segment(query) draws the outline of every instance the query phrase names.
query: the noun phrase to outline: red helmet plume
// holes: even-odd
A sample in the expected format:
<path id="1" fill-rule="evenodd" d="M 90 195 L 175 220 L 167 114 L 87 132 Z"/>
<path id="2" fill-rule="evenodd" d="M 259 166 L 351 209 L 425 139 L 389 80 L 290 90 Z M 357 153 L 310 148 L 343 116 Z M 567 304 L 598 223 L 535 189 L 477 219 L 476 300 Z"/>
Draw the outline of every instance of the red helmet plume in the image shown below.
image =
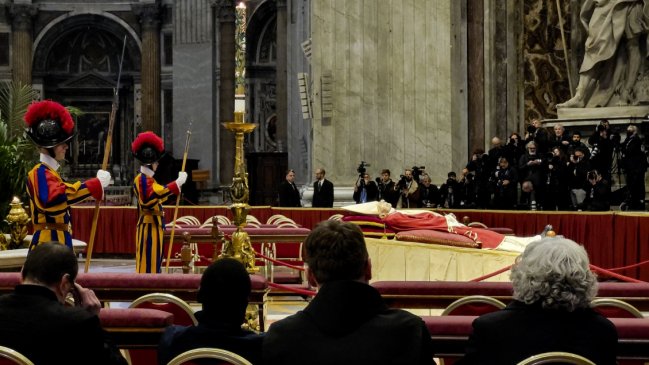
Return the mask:
<path id="1" fill-rule="evenodd" d="M 131 148 L 132 148 L 132 152 L 136 159 L 145 164 L 150 164 L 159 160 L 162 156 L 164 152 L 164 145 L 162 139 L 153 132 L 148 131 L 139 134 L 133 142 Z"/>
<path id="2" fill-rule="evenodd" d="M 27 126 L 27 133 L 34 143 L 39 146 L 49 148 L 61 143 L 66 142 L 74 136 L 74 128 L 75 124 L 68 110 L 59 103 L 49 100 L 33 102 L 28 108 L 24 116 L 24 119 Z"/>

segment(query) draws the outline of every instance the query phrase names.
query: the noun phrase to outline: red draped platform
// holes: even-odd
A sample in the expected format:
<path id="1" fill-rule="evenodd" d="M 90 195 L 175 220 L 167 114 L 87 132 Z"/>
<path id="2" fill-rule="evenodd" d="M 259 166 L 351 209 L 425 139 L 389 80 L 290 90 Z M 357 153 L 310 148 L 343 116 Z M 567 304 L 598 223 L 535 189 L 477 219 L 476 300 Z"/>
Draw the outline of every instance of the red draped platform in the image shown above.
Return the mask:
<path id="1" fill-rule="evenodd" d="M 593 264 L 606 269 L 630 265 L 649 259 L 649 213 L 632 213 L 610 212 L 598 213 L 576 212 L 484 211 L 480 210 L 459 210 L 453 211 L 460 222 L 465 215 L 472 221 L 479 221 L 490 227 L 509 227 L 519 236 L 529 236 L 537 234 L 548 224 L 552 224 L 556 232 L 585 245 Z M 137 210 L 133 207 L 108 207 L 101 207 L 94 253 L 134 254 L 135 227 L 137 220 Z M 281 214 L 310 229 L 317 223 L 343 211 L 338 209 L 292 208 L 277 208 L 263 206 L 251 208 L 250 214 L 255 216 L 263 223 L 272 215 Z M 94 207 L 72 207 L 73 237 L 88 242 Z M 202 207 L 181 207 L 177 216 L 192 215 L 203 221 L 214 215 L 233 216 L 228 208 L 223 206 Z M 649 264 L 638 267 L 617 272 L 649 282 Z M 173 217 L 173 207 L 165 207 L 166 217 Z M 445 214 L 452 211 L 438 211 Z"/>

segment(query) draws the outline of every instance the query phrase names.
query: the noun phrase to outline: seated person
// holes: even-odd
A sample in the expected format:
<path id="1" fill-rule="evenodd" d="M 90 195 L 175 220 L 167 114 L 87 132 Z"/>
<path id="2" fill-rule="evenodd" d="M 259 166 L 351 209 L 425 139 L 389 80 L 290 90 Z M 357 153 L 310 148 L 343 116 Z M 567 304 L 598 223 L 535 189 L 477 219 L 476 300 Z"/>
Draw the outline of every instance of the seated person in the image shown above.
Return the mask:
<path id="1" fill-rule="evenodd" d="M 367 284 L 371 277 L 371 264 L 362 233 L 354 224 L 335 221 L 323 221 L 314 229 L 304 242 L 305 261 L 308 265 L 306 273 L 310 284 L 319 288 L 318 293 L 304 310 L 272 324 L 264 340 L 263 357 L 266 364 L 280 365 L 305 364 L 315 365 L 334 364 L 342 365 L 409 364 L 434 364 L 431 337 L 422 319 L 402 310 L 388 308 L 376 289 Z"/>
<path id="2" fill-rule="evenodd" d="M 617 332 L 614 324 L 590 308 L 590 303 L 597 293 L 597 283 L 595 275 L 590 271 L 587 253 L 583 247 L 563 237 L 546 238 L 530 243 L 512 268 L 513 300 L 505 309 L 481 316 L 473 321 L 473 332 L 469 338 L 465 357 L 457 364 L 476 364 L 513 365 L 533 355 L 553 351 L 571 352 L 585 357 L 599 365 L 616 365 Z"/>
<path id="3" fill-rule="evenodd" d="M 56 242 L 47 242 L 34 247 L 27 257 L 22 270 L 22 284 L 17 285 L 14 292 L 0 297 L 0 345 L 18 351 L 37 365 L 64 364 L 127 364 L 117 348 L 109 343 L 101 326 L 98 315 L 101 305 L 93 291 L 82 287 L 75 282 L 78 270 L 78 260 L 71 249 Z M 74 293 L 76 307 L 70 307 L 65 304 L 66 295 Z"/>
<path id="4" fill-rule="evenodd" d="M 203 347 L 214 347 L 230 351 L 240 355 L 256 365 L 261 363 L 261 352 L 263 336 L 241 328 L 245 320 L 245 314 L 251 289 L 250 277 L 243 264 L 233 259 L 223 258 L 211 264 L 202 275 L 198 296 L 198 300 L 202 305 L 202 311 L 198 311 L 195 315 L 199 323 L 195 326 L 169 326 L 162 335 L 158 351 L 158 361 L 160 365 L 166 364 L 176 356 L 186 351 Z"/>
<path id="5" fill-rule="evenodd" d="M 587 193 L 583 203 L 583 208 L 588 211 L 610 211 L 610 201 L 611 191 L 609 182 L 603 178 L 601 174 L 596 170 L 588 171 L 587 177 L 588 183 Z"/>

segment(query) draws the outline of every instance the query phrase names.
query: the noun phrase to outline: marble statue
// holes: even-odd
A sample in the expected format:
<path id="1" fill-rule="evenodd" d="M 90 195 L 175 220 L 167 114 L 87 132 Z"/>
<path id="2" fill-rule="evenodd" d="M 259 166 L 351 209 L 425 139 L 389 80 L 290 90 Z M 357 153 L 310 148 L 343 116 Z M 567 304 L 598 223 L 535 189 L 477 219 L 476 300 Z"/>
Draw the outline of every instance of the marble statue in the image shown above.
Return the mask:
<path id="1" fill-rule="evenodd" d="M 584 48 L 584 56 L 579 73 L 579 81 L 574 97 L 562 104 L 558 104 L 556 108 L 575 108 L 609 106 L 637 105 L 639 101 L 634 89 L 639 73 L 644 62 L 647 48 L 641 41 L 646 42 L 649 25 L 649 0 L 585 0 L 580 11 L 580 19 L 583 26 L 587 29 L 588 33 Z"/>

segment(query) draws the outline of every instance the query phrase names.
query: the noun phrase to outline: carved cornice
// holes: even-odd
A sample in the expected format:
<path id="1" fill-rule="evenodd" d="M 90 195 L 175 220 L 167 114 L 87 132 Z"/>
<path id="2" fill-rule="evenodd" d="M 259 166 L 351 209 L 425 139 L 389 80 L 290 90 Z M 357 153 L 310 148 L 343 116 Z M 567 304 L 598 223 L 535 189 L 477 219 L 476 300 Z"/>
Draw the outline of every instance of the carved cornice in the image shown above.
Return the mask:
<path id="1" fill-rule="evenodd" d="M 9 4 L 8 7 L 8 12 L 9 16 L 12 20 L 12 26 L 14 31 L 32 31 L 33 18 L 38 14 L 38 9 L 35 5 L 29 4 Z"/>
<path id="2" fill-rule="evenodd" d="M 134 13 L 138 18 L 141 25 L 143 31 L 157 31 L 160 26 L 162 11 L 162 7 L 159 2 L 152 4 L 133 4 L 132 9 Z"/>

